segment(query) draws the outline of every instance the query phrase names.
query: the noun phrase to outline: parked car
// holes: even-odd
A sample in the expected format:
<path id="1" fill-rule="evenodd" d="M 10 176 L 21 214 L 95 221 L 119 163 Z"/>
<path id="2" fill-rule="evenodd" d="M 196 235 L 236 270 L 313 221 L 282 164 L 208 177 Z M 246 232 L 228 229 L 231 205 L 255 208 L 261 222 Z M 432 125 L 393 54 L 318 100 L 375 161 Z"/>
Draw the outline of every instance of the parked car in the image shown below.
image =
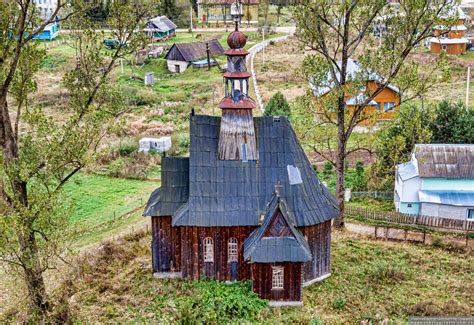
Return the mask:
<path id="1" fill-rule="evenodd" d="M 104 45 L 108 47 L 109 49 L 113 49 L 116 48 L 120 45 L 124 46 L 128 46 L 128 43 L 124 41 L 121 41 L 117 39 L 105 39 L 104 41 Z"/>

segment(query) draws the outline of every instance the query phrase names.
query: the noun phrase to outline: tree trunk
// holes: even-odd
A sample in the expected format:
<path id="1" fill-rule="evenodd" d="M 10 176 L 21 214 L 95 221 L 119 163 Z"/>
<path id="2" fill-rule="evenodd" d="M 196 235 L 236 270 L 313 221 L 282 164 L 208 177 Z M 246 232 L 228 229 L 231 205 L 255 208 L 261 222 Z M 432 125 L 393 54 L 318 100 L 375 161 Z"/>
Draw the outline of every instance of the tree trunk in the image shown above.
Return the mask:
<path id="1" fill-rule="evenodd" d="M 21 228 L 17 232 L 20 248 L 21 262 L 28 291 L 31 308 L 35 315 L 43 316 L 47 308 L 47 297 L 40 260 L 38 254 L 38 250 L 35 235 L 33 229 L 32 220 L 29 220 L 27 216 L 23 216 L 24 220 Z M 14 135 L 8 109 L 7 93 L 4 88 L 0 93 L 0 143 L 3 153 L 3 162 L 7 170 L 13 164 L 17 164 L 19 155 L 17 142 Z M 16 199 L 9 203 L 12 209 L 22 215 L 28 206 L 27 184 L 21 180 L 18 174 L 11 178 L 12 189 Z"/>
<path id="2" fill-rule="evenodd" d="M 337 115 L 338 137 L 338 141 L 336 163 L 336 197 L 338 206 L 340 210 L 339 214 L 334 220 L 334 226 L 337 228 L 342 228 L 344 225 L 344 193 L 345 189 L 344 178 L 344 172 L 346 144 L 346 137 L 344 123 L 344 97 L 339 100 L 339 106 Z"/>

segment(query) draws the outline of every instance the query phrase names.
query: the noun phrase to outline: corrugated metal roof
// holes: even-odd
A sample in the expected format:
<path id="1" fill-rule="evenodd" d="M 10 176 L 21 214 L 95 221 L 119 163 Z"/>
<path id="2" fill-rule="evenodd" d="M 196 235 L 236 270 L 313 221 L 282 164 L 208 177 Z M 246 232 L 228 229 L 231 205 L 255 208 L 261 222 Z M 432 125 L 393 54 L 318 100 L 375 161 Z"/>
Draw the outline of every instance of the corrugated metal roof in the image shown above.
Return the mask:
<path id="1" fill-rule="evenodd" d="M 148 21 L 146 27 L 147 30 L 151 30 L 159 32 L 166 32 L 170 30 L 176 29 L 177 27 L 170 19 L 165 16 L 158 16 Z"/>
<path id="2" fill-rule="evenodd" d="M 281 184 L 281 195 L 287 203 L 289 212 L 296 217 L 295 225 L 299 227 L 318 224 L 331 219 L 339 213 L 335 200 L 326 187 L 321 184 L 302 148 L 288 120 L 282 116 L 278 122 L 271 117 L 258 117 L 254 120 L 259 160 L 246 162 L 225 160 L 219 160 L 217 153 L 220 117 L 194 115 L 190 120 L 189 195 L 188 204 L 173 216 L 173 225 L 216 226 L 232 226 L 259 225 L 260 215 L 266 211 L 266 207 L 274 192 L 277 181 Z M 290 186 L 286 165 L 298 167 L 304 183 Z"/>
<path id="3" fill-rule="evenodd" d="M 284 201 L 274 194 L 266 209 L 264 220 L 262 225 L 253 232 L 244 242 L 244 259 L 253 262 L 267 263 L 282 262 L 305 262 L 311 260 L 312 256 L 309 246 L 307 242 L 299 230 L 295 229 L 294 225 L 295 219 L 287 209 Z M 275 237 L 264 237 L 265 232 L 272 220 L 278 210 L 280 210 L 282 215 L 292 232 L 293 236 Z"/>
<path id="4" fill-rule="evenodd" d="M 369 81 L 376 81 L 382 83 L 384 79 L 381 75 L 377 73 L 363 67 L 361 65 L 358 61 L 349 58 L 347 64 L 346 80 L 363 79 Z M 329 72 L 327 77 L 323 84 L 319 85 L 314 85 L 314 80 L 309 82 L 309 83 L 314 95 L 318 97 L 324 95 L 329 92 L 333 89 L 335 85 L 334 81 L 330 72 Z M 400 89 L 393 85 L 389 84 L 387 87 L 395 92 L 400 93 Z M 336 77 L 339 81 L 341 75 L 336 70 Z M 338 61 L 338 66 L 341 67 L 342 62 Z"/>
<path id="5" fill-rule="evenodd" d="M 424 190 L 419 191 L 419 198 L 420 202 L 427 203 L 432 203 L 449 205 L 458 206 L 474 206 L 474 191 L 446 191 Z"/>
<path id="6" fill-rule="evenodd" d="M 419 177 L 457 178 L 474 178 L 474 144 L 417 144 L 415 147 L 414 154 L 418 164 Z"/>
<path id="7" fill-rule="evenodd" d="M 162 179 L 161 188 L 154 191 L 149 198 L 144 214 L 146 216 L 171 216 L 188 200 L 189 194 L 189 158 L 185 157 L 165 157 L 162 161 Z"/>
<path id="8" fill-rule="evenodd" d="M 411 161 L 406 163 L 398 165 L 397 167 L 398 173 L 402 180 L 406 180 L 418 176 L 418 174 L 417 167 L 413 161 Z"/>
<path id="9" fill-rule="evenodd" d="M 206 44 L 209 44 L 210 56 L 220 56 L 224 54 L 224 49 L 217 39 L 212 40 L 196 42 L 176 43 L 170 48 L 164 59 L 171 60 L 183 60 L 187 62 L 197 61 L 198 60 L 207 57 L 207 48 Z"/>

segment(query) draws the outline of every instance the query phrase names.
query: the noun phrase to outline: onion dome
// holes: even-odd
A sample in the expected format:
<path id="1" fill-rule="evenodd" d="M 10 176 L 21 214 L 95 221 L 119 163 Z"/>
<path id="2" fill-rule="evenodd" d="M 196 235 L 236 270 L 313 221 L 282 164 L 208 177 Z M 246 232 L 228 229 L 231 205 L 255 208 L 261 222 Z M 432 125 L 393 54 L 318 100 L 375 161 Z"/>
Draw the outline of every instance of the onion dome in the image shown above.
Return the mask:
<path id="1" fill-rule="evenodd" d="M 240 49 L 244 47 L 246 45 L 247 37 L 245 34 L 240 31 L 236 30 L 229 34 L 227 41 L 228 46 L 232 49 Z"/>

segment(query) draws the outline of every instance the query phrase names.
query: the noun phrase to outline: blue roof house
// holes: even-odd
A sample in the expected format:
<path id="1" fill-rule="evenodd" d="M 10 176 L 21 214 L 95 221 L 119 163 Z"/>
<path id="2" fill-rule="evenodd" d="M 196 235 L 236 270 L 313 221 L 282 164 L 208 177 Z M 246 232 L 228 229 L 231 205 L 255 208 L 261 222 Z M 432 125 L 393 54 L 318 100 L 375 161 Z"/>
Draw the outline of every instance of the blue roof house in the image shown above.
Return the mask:
<path id="1" fill-rule="evenodd" d="M 396 210 L 402 213 L 440 217 L 464 220 L 469 219 L 474 220 L 474 145 L 470 144 L 417 144 L 414 150 L 411 161 L 397 166 L 396 170 L 394 199 Z"/>

